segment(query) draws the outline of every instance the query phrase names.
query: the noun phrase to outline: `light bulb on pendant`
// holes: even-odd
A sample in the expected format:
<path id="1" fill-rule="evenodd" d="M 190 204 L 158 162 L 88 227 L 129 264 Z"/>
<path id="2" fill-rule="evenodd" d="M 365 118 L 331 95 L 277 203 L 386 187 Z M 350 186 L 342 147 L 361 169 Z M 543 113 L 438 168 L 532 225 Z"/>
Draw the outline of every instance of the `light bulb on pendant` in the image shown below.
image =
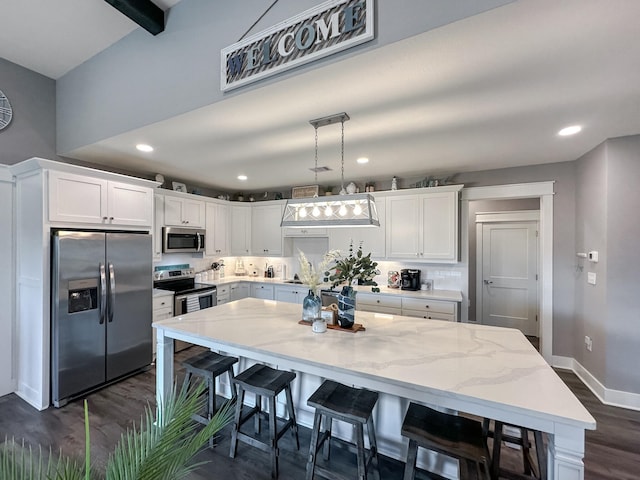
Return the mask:
<path id="1" fill-rule="evenodd" d="M 330 205 L 327 205 L 325 209 L 324 213 L 326 217 L 331 217 L 333 215 L 333 211 Z"/>
<path id="2" fill-rule="evenodd" d="M 316 206 L 315 205 L 312 211 L 312 215 L 317 218 L 318 217 L 320 216 L 320 211 L 318 207 Z"/>
<path id="3" fill-rule="evenodd" d="M 304 207 L 303 207 L 299 209 L 298 214 L 300 218 L 306 218 L 307 214 L 306 208 Z"/>
<path id="4" fill-rule="evenodd" d="M 353 211 L 354 213 L 354 215 L 358 216 L 362 214 L 362 207 L 359 205 L 361 204 L 356 204 Z"/>
<path id="5" fill-rule="evenodd" d="M 343 203 L 340 207 L 338 214 L 343 217 L 346 216 L 347 212 L 347 210 L 344 204 Z"/>

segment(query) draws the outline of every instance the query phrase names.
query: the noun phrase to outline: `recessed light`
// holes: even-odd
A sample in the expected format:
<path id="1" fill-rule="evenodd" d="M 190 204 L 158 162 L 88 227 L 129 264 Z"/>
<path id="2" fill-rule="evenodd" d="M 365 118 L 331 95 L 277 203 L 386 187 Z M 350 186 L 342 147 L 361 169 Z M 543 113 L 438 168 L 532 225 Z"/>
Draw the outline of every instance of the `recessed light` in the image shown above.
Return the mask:
<path id="1" fill-rule="evenodd" d="M 146 152 L 151 152 L 155 149 L 153 147 L 147 144 L 137 144 L 136 147 L 139 151 Z"/>
<path id="2" fill-rule="evenodd" d="M 360 164 L 367 164 L 369 161 L 369 159 L 365 157 L 361 157 L 357 159 L 357 163 Z"/>
<path id="3" fill-rule="evenodd" d="M 569 126 L 562 129 L 558 132 L 558 135 L 563 136 L 568 136 L 573 135 L 579 133 L 582 129 L 582 127 L 578 125 L 572 125 L 574 126 Z"/>
<path id="4" fill-rule="evenodd" d="M 245 175 L 239 175 L 238 174 L 237 179 L 241 181 L 245 181 L 249 178 Z"/>

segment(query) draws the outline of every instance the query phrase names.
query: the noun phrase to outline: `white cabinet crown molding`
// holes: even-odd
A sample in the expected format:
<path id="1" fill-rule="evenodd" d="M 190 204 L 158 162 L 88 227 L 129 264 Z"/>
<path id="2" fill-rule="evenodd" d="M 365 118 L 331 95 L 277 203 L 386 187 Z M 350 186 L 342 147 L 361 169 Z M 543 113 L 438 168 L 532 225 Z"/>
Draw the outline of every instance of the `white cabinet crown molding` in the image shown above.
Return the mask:
<path id="1" fill-rule="evenodd" d="M 52 170 L 97 178 L 107 180 L 116 181 L 152 188 L 157 188 L 161 183 L 154 181 L 132 176 L 109 172 L 101 170 L 55 161 L 34 157 L 9 167 L 12 174 L 17 177 L 30 174 L 35 171 L 42 170 Z"/>
<path id="2" fill-rule="evenodd" d="M 4 182 L 13 183 L 14 183 L 14 179 L 9 166 L 4 165 L 0 165 L 0 181 Z"/>

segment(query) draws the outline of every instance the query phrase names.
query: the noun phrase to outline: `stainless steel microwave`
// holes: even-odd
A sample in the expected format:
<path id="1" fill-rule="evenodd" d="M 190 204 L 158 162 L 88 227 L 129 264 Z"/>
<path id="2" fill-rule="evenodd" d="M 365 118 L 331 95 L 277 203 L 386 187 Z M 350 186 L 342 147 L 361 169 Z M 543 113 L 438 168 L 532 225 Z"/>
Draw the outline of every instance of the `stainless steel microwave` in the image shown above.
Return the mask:
<path id="1" fill-rule="evenodd" d="M 205 242 L 205 229 L 170 227 L 163 227 L 163 253 L 187 253 L 200 252 L 204 250 Z"/>

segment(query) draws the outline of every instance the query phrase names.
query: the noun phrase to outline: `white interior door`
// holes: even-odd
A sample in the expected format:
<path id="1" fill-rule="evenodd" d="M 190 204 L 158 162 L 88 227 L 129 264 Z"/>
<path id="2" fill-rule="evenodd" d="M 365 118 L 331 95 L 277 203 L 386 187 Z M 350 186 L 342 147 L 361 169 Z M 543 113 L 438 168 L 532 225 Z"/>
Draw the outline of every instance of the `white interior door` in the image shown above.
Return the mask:
<path id="1" fill-rule="evenodd" d="M 530 336 L 539 336 L 538 319 L 538 267 L 537 222 L 482 223 L 482 245 L 480 278 L 482 323 L 488 325 L 515 328 Z"/>

